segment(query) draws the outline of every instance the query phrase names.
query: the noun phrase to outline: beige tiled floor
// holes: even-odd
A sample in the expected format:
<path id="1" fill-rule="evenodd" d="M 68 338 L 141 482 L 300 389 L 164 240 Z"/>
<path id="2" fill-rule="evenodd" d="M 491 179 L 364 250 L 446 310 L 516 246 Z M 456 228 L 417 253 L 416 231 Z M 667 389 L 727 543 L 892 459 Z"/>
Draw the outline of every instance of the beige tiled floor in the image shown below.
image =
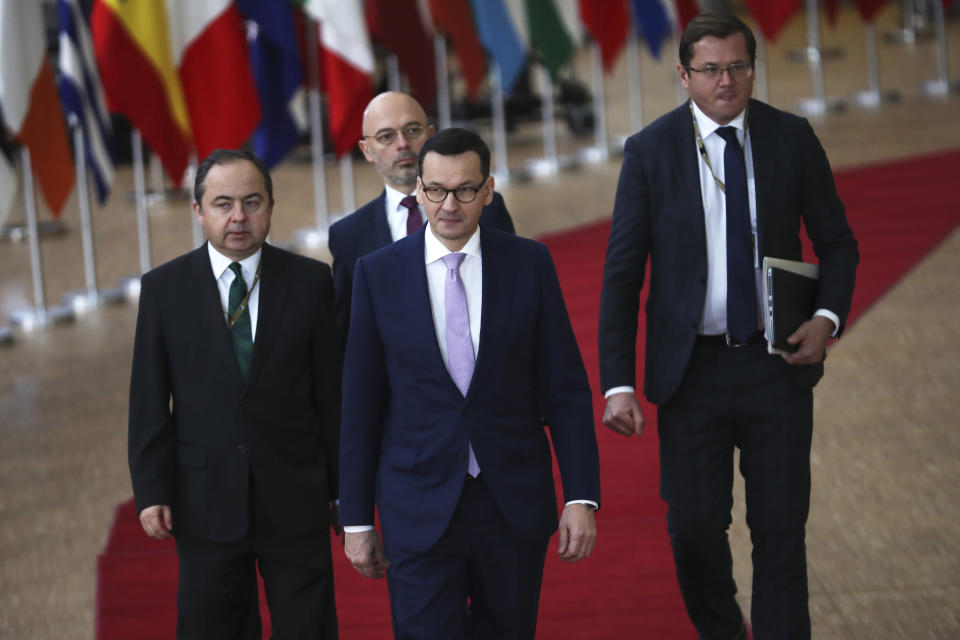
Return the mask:
<path id="1" fill-rule="evenodd" d="M 807 547 L 815 639 L 960 638 L 960 404 L 960 284 L 960 232 L 955 233 L 866 313 L 832 350 L 824 380 L 817 388 L 813 458 L 814 483 Z M 104 307 L 71 325 L 18 336 L 14 346 L 0 349 L 0 638 L 72 639 L 93 637 L 94 559 L 104 543 L 115 505 L 131 495 L 125 462 L 126 401 L 135 307 Z M 960 98 L 933 100 L 921 94 L 918 83 L 933 76 L 934 52 L 930 41 L 907 47 L 880 43 L 881 82 L 904 93 L 902 102 L 874 112 L 853 110 L 813 121 L 835 168 L 960 146 Z M 501 188 L 521 234 L 533 235 L 609 216 L 619 168 L 617 158 L 548 179 Z M 98 278 L 105 285 L 137 270 L 133 209 L 126 198 L 132 183 L 129 170 L 121 167 L 115 192 L 106 208 L 95 212 Z M 282 243 L 313 220 L 309 166 L 291 160 L 275 171 L 278 199 L 273 238 Z M 827 92 L 845 96 L 865 87 L 863 30 L 848 7 L 836 31 L 824 29 L 824 44 L 842 46 L 846 57 L 826 63 Z M 76 207 L 72 200 L 64 215 L 68 233 L 43 242 L 48 303 L 83 284 Z M 803 43 L 805 23 L 797 17 L 768 52 L 771 103 L 785 109 L 812 91 L 808 67 L 786 61 L 786 51 Z M 185 199 L 151 207 L 153 263 L 157 264 L 191 248 L 189 208 Z M 27 244 L 0 244 L 0 323 L 12 309 L 32 304 Z M 671 108 L 676 96 L 671 63 L 656 63 L 643 54 L 646 120 Z M 743 523 L 742 489 L 738 489 L 732 540 L 742 604 L 749 608 L 750 580 L 749 537 Z M 622 59 L 608 85 L 610 134 L 629 130 Z M 536 127 L 523 125 L 511 137 L 511 165 L 541 153 Z M 377 193 L 376 177 L 366 166 L 355 165 L 358 203 Z M 960 73 L 960 25 L 950 22 L 951 69 Z M 339 208 L 339 175 L 334 165 L 328 165 L 327 186 L 332 210 Z M 898 11 L 891 5 L 876 22 L 881 33 L 897 25 Z M 590 142 L 573 139 L 561 126 L 559 145 L 563 153 Z M 577 62 L 585 79 L 586 59 Z"/>

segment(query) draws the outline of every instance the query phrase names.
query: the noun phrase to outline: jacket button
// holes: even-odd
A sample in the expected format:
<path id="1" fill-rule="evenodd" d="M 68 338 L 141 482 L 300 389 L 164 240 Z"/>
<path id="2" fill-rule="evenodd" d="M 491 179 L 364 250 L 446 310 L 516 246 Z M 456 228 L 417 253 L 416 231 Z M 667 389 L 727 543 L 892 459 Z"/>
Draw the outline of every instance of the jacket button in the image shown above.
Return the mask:
<path id="1" fill-rule="evenodd" d="M 247 446 L 242 443 L 237 446 L 237 451 L 241 454 L 246 454 L 247 452 Z"/>

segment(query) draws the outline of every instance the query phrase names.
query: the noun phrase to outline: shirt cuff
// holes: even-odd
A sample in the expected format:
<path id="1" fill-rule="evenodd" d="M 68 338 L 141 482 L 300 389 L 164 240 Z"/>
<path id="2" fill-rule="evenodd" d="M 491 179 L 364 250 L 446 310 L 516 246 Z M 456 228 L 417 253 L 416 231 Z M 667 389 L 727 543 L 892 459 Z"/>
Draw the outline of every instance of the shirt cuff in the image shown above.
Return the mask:
<path id="1" fill-rule="evenodd" d="M 591 508 L 593 511 L 597 511 L 600 508 L 597 502 L 591 500 L 581 499 L 576 500 L 572 500 L 565 503 L 565 506 L 568 506 L 572 504 L 584 504 Z"/>
<path id="2" fill-rule="evenodd" d="M 343 531 L 346 533 L 361 533 L 373 530 L 375 526 L 371 525 L 348 525 L 343 527 Z"/>
<path id="3" fill-rule="evenodd" d="M 619 386 L 611 388 L 604 393 L 604 398 L 607 399 L 611 396 L 618 393 L 635 393 L 635 388 L 632 386 Z"/>
<path id="4" fill-rule="evenodd" d="M 840 325 L 839 317 L 834 313 L 827 309 L 819 309 L 814 313 L 814 317 L 819 316 L 825 317 L 831 320 L 834 324 L 834 329 L 832 333 L 831 332 L 831 337 L 836 337 L 838 333 Z"/>

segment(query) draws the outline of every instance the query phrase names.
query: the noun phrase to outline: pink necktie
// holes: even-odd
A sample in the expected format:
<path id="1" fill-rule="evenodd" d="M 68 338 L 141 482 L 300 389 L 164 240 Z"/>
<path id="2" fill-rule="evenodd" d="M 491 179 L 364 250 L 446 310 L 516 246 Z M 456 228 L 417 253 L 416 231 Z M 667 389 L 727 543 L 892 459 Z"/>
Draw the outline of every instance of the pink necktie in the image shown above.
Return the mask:
<path id="1" fill-rule="evenodd" d="M 400 204 L 408 209 L 408 214 L 406 224 L 407 235 L 414 233 L 422 226 L 422 220 L 416 196 L 412 195 L 408 195 L 401 200 Z"/>
<path id="2" fill-rule="evenodd" d="M 474 369 L 475 359 L 470 327 L 468 306 L 464 284 L 460 275 L 459 268 L 467 254 L 452 253 L 441 258 L 448 270 L 445 280 L 445 336 L 447 347 L 448 368 L 451 376 L 461 393 L 466 397 Z M 475 478 L 481 472 L 472 447 L 468 443 L 468 473 Z"/>

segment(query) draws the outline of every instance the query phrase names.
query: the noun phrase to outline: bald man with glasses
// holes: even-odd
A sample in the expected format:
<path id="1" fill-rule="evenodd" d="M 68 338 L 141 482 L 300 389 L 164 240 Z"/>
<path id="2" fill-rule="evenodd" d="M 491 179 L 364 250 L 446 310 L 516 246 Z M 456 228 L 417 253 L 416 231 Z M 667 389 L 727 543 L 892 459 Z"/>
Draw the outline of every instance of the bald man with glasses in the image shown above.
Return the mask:
<path id="1" fill-rule="evenodd" d="M 367 161 L 372 164 L 384 181 L 384 190 L 374 199 L 332 225 L 329 232 L 329 247 L 332 254 L 338 324 L 345 336 L 348 329 L 354 266 L 358 258 L 415 232 L 425 223 L 425 212 L 416 199 L 417 156 L 424 143 L 434 134 L 434 126 L 429 123 L 422 107 L 411 95 L 395 92 L 384 92 L 375 97 L 365 108 L 362 128 L 363 136 L 358 144 Z M 483 208 L 480 220 L 482 226 L 514 233 L 514 226 L 501 195 L 494 192 L 492 202 Z"/>

